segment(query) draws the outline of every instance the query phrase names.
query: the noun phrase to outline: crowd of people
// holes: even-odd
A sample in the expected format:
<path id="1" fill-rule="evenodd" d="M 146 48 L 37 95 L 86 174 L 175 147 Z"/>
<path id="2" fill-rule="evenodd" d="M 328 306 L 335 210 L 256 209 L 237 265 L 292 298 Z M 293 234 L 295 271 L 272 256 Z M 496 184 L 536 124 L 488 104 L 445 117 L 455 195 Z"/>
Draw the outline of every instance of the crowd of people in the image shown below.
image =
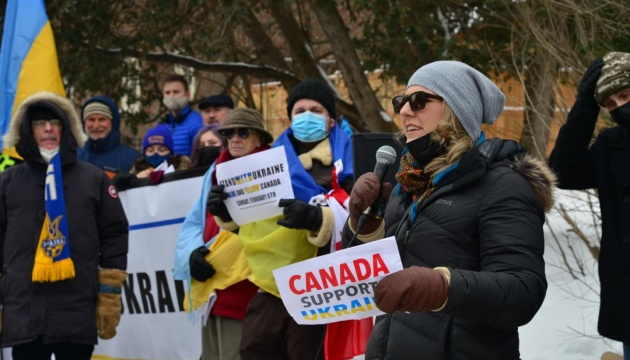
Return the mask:
<path id="1" fill-rule="evenodd" d="M 205 169 L 201 191 L 185 219 L 176 243 L 173 278 L 187 282 L 196 294 L 216 293 L 216 299 L 201 333 L 202 359 L 323 359 L 327 325 L 298 325 L 284 306 L 273 270 L 330 253 L 339 228 L 344 248 L 359 246 L 387 237 L 395 237 L 404 269 L 381 278 L 372 295 L 383 315 L 377 317 L 367 345 L 365 359 L 409 359 L 421 353 L 424 359 L 519 359 L 519 327 L 529 322 L 541 307 L 546 293 L 543 224 L 554 202 L 554 188 L 597 189 L 602 209 L 603 234 L 599 266 L 602 289 L 598 330 L 603 336 L 623 342 L 626 358 L 630 357 L 630 312 L 624 311 L 630 299 L 629 231 L 623 220 L 630 210 L 630 169 L 627 165 L 630 112 L 630 54 L 613 52 L 591 63 L 578 87 L 578 95 L 548 162 L 531 155 L 516 141 L 485 137 L 481 124 L 493 124 L 504 110 L 505 95 L 486 75 L 459 61 L 436 61 L 420 67 L 409 79 L 404 94 L 392 98 L 393 111 L 401 117 L 402 130 L 393 135 L 403 148 L 393 185 L 373 172 L 354 175 L 351 139 L 336 121 L 336 96 L 325 82 L 315 79 L 304 80 L 288 93 L 287 112 L 291 125 L 275 139 L 265 128 L 260 111 L 236 106 L 228 95 L 213 95 L 199 102 L 200 113 L 191 108 L 189 84 L 182 75 L 170 75 L 163 81 L 163 102 L 169 112 L 162 123 L 145 132 L 141 153 L 121 143 L 121 117 L 115 101 L 103 95 L 87 99 L 78 115 L 68 100 L 46 92 L 28 97 L 16 110 L 4 140 L 7 147 L 14 146 L 25 162 L 0 173 L 0 328 L 3 347 L 13 347 L 13 359 L 90 359 L 98 337 L 112 339 L 121 315 L 120 295 L 127 274 L 128 224 L 118 195 L 133 179 L 146 178 L 158 184 L 168 170 Z M 294 199 L 279 199 L 280 215 L 239 225 L 225 201 L 229 196 L 224 185 L 217 182 L 216 166 L 281 147 L 285 150 Z M 346 221 L 337 225 L 332 208 L 312 200 L 333 191 L 348 197 Z M 601 105 L 618 125 L 600 132 L 591 146 Z"/>

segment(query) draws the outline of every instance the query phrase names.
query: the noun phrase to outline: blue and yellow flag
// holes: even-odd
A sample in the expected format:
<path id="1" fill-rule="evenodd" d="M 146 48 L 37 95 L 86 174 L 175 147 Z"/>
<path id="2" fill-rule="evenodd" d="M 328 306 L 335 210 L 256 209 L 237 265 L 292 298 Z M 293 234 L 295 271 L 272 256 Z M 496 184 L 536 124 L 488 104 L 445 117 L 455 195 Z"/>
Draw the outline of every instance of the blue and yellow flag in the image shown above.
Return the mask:
<path id="1" fill-rule="evenodd" d="M 53 32 L 47 16 L 43 0 L 9 0 L 6 7 L 5 18 L 0 55 L 0 92 L 0 134 L 5 134 L 9 126 L 13 112 L 25 98 L 37 92 L 46 90 L 65 97 L 65 92 L 59 68 Z"/>

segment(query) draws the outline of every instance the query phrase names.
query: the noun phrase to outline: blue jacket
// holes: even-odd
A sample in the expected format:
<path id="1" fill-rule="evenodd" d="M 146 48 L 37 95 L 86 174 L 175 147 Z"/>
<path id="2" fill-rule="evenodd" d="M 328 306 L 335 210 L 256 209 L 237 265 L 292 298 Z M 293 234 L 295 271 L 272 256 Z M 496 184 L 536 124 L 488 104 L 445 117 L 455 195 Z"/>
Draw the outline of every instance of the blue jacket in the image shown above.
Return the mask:
<path id="1" fill-rule="evenodd" d="M 105 96 L 96 96 L 86 101 L 83 106 L 81 113 L 81 118 L 83 122 L 83 112 L 86 106 L 93 102 L 99 102 L 105 104 L 110 108 L 112 115 L 112 128 L 109 134 L 104 138 L 96 140 L 89 138 L 84 147 L 77 149 L 78 159 L 92 164 L 104 170 L 107 168 L 119 170 L 125 172 L 129 172 L 135 161 L 140 155 L 138 151 L 130 147 L 120 143 L 120 114 L 116 103 L 111 99 Z"/>
<path id="2" fill-rule="evenodd" d="M 183 155 L 190 156 L 191 154 L 192 143 L 195 136 L 201 127 L 203 127 L 203 122 L 200 114 L 196 111 L 191 109 L 190 106 L 186 106 L 175 118 L 172 114 L 168 114 L 164 120 L 164 123 L 170 127 L 174 144 L 174 151 L 175 155 Z"/>

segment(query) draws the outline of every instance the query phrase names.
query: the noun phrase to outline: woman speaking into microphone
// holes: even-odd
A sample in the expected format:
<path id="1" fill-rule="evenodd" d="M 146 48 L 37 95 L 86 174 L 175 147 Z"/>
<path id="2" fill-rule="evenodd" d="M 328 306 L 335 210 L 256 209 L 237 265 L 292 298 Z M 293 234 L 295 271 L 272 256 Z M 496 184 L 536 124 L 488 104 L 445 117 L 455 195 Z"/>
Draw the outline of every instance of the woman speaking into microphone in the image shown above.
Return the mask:
<path id="1" fill-rule="evenodd" d="M 367 347 L 366 359 L 410 359 L 421 355 L 424 360 L 465 359 L 519 359 L 518 327 L 528 323 L 540 308 L 546 293 L 543 226 L 546 212 L 552 207 L 555 177 L 543 161 L 530 155 L 516 142 L 497 138 L 487 139 L 481 128 L 482 123 L 493 124 L 504 109 L 505 97 L 499 88 L 483 74 L 466 64 L 455 61 L 437 61 L 421 67 L 410 77 L 405 94 L 392 98 L 395 113 L 401 116 L 404 127 L 400 137 L 404 147 L 394 185 L 381 184 L 376 174 L 367 172 L 356 181 L 350 197 L 350 216 L 344 230 L 345 246 L 353 246 L 392 236 L 396 237 L 404 269 L 384 277 L 376 286 L 374 295 L 377 306 L 387 315 L 378 317 Z M 387 203 L 384 217 L 377 216 L 371 206 L 380 195 Z"/>

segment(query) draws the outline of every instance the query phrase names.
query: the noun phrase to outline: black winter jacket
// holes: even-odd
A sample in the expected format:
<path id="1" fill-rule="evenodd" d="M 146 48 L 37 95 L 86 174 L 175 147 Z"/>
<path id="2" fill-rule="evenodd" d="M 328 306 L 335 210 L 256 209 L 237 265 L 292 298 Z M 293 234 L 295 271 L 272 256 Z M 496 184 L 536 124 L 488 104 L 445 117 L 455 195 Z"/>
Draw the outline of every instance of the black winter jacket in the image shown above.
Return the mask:
<path id="1" fill-rule="evenodd" d="M 589 147 L 600 108 L 590 109 L 577 101 L 570 112 L 565 125 L 561 128 L 549 161 L 550 165 L 558 173 L 559 187 L 563 189 L 597 189 L 600 203 L 602 227 L 601 247 L 598 265 L 601 290 L 600 294 L 601 298 L 598 325 L 598 330 L 601 335 L 614 340 L 630 343 L 630 152 L 630 129 L 620 126 L 613 127 L 600 132 L 593 145 Z"/>
<path id="2" fill-rule="evenodd" d="M 98 287 L 98 268 L 125 270 L 127 265 L 128 225 L 123 208 L 112 183 L 100 169 L 90 164 L 76 160 L 76 138 L 80 138 L 81 124 L 78 122 L 78 132 L 74 132 L 78 119 L 70 102 L 57 102 L 58 98 L 44 97 L 31 101 L 49 101 L 63 122 L 63 134 L 60 148 L 65 199 L 69 230 L 70 252 L 76 275 L 73 279 L 55 282 L 35 283 L 31 281 L 35 252 L 45 215 L 44 188 L 47 165 L 41 156 L 32 136 L 29 121 L 23 121 L 26 104 L 18 108 L 11 125 L 10 135 L 25 162 L 10 168 L 0 174 L 0 247 L 2 276 L 0 280 L 0 298 L 3 308 L 3 330 L 1 336 L 2 346 L 7 347 L 35 340 L 38 335 L 43 335 L 43 343 L 68 342 L 83 344 L 97 344 L 97 334 L 95 320 L 95 310 Z"/>
<path id="3" fill-rule="evenodd" d="M 384 219 L 386 236 L 396 236 L 404 269 L 412 266 L 431 267 L 448 266 L 452 276 L 447 303 L 439 312 L 409 313 L 400 312 L 379 317 L 369 340 L 365 359 L 408 359 L 419 358 L 426 360 L 500 359 L 504 360 L 519 359 L 518 327 L 528 323 L 540 308 L 546 292 L 543 225 L 546 211 L 551 207 L 554 176 L 544 163 L 524 154 L 517 143 L 494 138 L 486 141 L 463 156 L 455 169 L 445 174 L 438 182 L 433 192 L 420 207 L 415 221 L 410 223 L 409 210 L 412 205 L 410 196 L 403 192 L 390 198 Z M 343 235 L 348 239 L 352 234 L 347 225 Z"/>

